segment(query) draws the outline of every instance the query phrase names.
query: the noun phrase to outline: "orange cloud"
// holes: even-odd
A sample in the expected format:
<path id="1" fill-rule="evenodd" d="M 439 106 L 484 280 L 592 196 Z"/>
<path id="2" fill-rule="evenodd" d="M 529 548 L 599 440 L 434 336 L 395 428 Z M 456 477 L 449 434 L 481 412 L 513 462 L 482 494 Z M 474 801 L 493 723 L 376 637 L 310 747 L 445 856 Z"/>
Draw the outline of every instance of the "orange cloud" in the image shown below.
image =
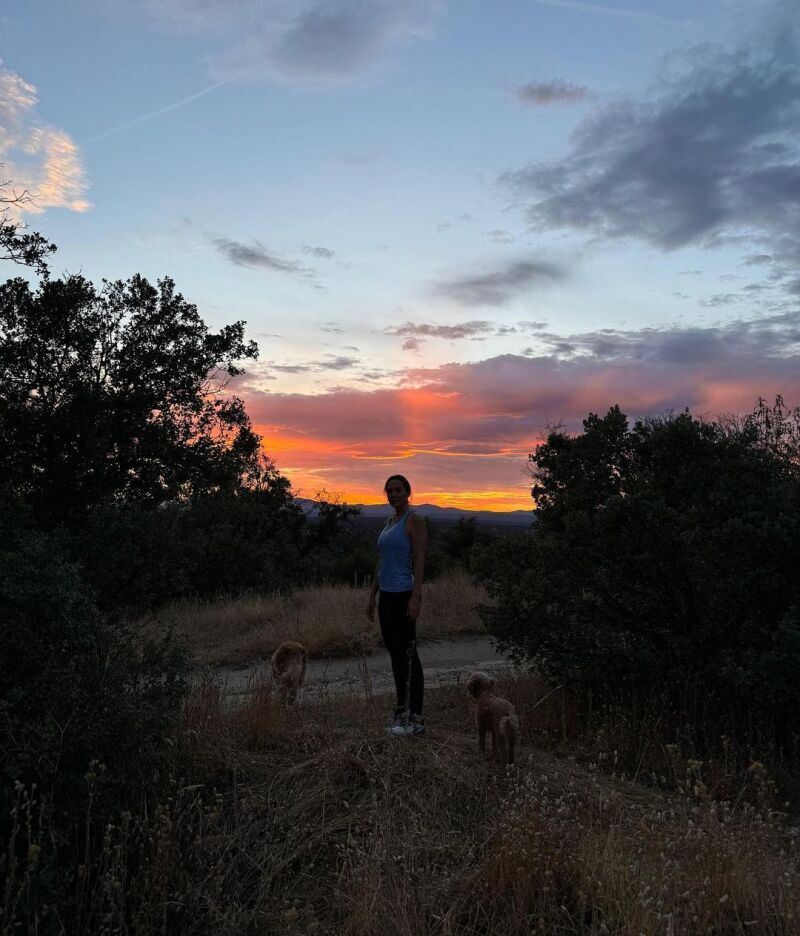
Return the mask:
<path id="1" fill-rule="evenodd" d="M 264 448 L 291 479 L 296 490 L 307 497 L 322 489 L 338 492 L 352 502 L 381 503 L 384 478 L 398 471 L 410 478 L 416 500 L 471 509 L 530 509 L 531 503 L 527 456 L 555 423 L 577 431 L 589 411 L 603 413 L 617 402 L 631 418 L 685 409 L 707 417 L 751 411 L 758 396 L 769 398 L 780 392 L 789 400 L 800 400 L 800 370 L 796 356 L 766 352 L 763 347 L 737 356 L 698 362 L 653 359 L 609 361 L 588 357 L 565 360 L 506 355 L 470 364 L 453 364 L 407 373 L 404 387 L 366 391 L 342 388 L 315 395 L 271 393 L 252 386 L 240 388 L 255 427 L 264 436 Z"/>

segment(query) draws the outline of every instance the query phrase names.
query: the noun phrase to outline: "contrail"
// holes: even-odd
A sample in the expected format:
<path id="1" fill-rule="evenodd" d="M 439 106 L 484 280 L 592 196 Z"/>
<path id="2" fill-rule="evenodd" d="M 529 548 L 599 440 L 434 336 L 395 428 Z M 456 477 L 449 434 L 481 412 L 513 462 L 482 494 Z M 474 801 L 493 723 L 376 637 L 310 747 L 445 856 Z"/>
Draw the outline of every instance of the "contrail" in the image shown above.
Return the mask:
<path id="1" fill-rule="evenodd" d="M 647 19 L 670 24 L 681 24 L 683 21 L 663 16 L 654 12 L 624 8 L 599 5 L 585 2 L 581 0 L 531 0 L 531 2 L 541 5 L 571 9 L 600 14 L 630 18 Z"/>
<path id="2" fill-rule="evenodd" d="M 118 125 L 82 141 L 78 145 L 83 146 L 93 143 L 156 117 L 173 111 L 201 97 L 230 82 L 233 79 L 224 79 L 209 86 L 202 90 L 163 107 L 147 114 Z"/>

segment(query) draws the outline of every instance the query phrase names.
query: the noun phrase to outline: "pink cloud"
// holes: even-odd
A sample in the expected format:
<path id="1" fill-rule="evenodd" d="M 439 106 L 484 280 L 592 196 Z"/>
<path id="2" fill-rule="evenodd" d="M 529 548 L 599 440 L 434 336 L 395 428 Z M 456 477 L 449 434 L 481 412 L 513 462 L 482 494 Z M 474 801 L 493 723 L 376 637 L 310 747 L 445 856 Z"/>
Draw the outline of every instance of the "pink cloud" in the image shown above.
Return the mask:
<path id="1" fill-rule="evenodd" d="M 320 487 L 343 492 L 350 500 L 379 500 L 384 476 L 398 469 L 410 477 L 419 496 L 436 502 L 502 508 L 530 506 L 526 456 L 554 423 L 576 431 L 589 411 L 603 413 L 617 402 L 631 418 L 686 408 L 706 417 L 752 410 L 758 396 L 769 398 L 780 392 L 789 400 L 800 400 L 800 373 L 796 356 L 740 353 L 735 369 L 727 355 L 699 364 L 654 359 L 610 361 L 587 356 L 566 360 L 505 355 L 470 364 L 454 364 L 408 371 L 402 387 L 369 391 L 342 389 L 318 395 L 283 394 L 251 390 L 244 393 L 251 419 L 265 438 L 265 447 L 296 485 L 307 492 Z"/>
<path id="2" fill-rule="evenodd" d="M 33 197 L 7 207 L 18 215 L 24 212 L 35 214 L 54 207 L 80 212 L 87 211 L 91 206 L 86 197 L 88 185 L 84 168 L 77 145 L 65 131 L 42 123 L 35 113 L 37 99 L 36 88 L 0 65 L 0 160 L 3 164 L 3 178 L 12 180 L 8 196 L 20 195 L 25 191 Z"/>

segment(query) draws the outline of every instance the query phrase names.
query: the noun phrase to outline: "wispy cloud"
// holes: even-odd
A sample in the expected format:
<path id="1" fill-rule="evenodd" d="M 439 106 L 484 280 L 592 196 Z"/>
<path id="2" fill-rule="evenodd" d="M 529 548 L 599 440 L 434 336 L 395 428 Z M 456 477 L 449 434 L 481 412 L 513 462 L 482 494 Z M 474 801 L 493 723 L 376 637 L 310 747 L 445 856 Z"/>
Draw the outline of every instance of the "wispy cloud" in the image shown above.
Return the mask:
<path id="1" fill-rule="evenodd" d="M 567 105 L 579 102 L 589 96 L 589 89 L 584 86 L 570 83 L 556 79 L 546 82 L 535 82 L 519 85 L 514 88 L 514 93 L 517 99 L 522 103 L 529 106 L 544 107 L 555 105 Z"/>
<path id="2" fill-rule="evenodd" d="M 251 269 L 290 274 L 308 282 L 316 287 L 320 285 L 315 271 L 296 262 L 268 250 L 258 241 L 254 239 L 249 244 L 223 237 L 216 237 L 211 239 L 212 243 L 222 255 L 234 265 Z"/>
<path id="3" fill-rule="evenodd" d="M 184 32 L 207 33 L 219 39 L 221 47 L 212 60 L 213 71 L 222 78 L 260 78 L 323 85 L 347 83 L 373 67 L 391 48 L 407 41 L 428 36 L 442 6 L 442 0 L 295 0 L 291 3 L 280 0 L 236 0 L 148 0 L 148 6 L 155 16 L 170 27 Z"/>
<path id="4" fill-rule="evenodd" d="M 417 323 L 408 321 L 400 325 L 387 327 L 384 332 L 389 335 L 404 337 L 402 349 L 415 351 L 419 349 L 427 338 L 435 338 L 453 341 L 463 340 L 482 341 L 489 337 L 506 337 L 518 334 L 522 331 L 529 331 L 531 325 L 544 327 L 544 323 L 521 322 L 516 325 L 499 324 L 485 320 L 473 320 L 467 322 L 451 324 Z"/>
<path id="5" fill-rule="evenodd" d="M 407 322 L 399 326 L 393 326 L 386 329 L 387 334 L 405 337 L 423 338 L 432 337 L 456 340 L 494 333 L 495 327 L 491 322 L 480 320 L 466 322 L 452 325 L 445 325 Z"/>
<path id="6" fill-rule="evenodd" d="M 264 246 L 255 240 L 250 245 L 225 238 L 216 238 L 212 241 L 219 251 L 233 264 L 256 269 L 264 269 L 290 273 L 298 273 L 303 272 L 303 268 L 294 263 L 266 250 Z"/>
<path id="7" fill-rule="evenodd" d="M 487 236 L 495 243 L 502 244 L 507 244 L 512 243 L 515 239 L 513 235 L 508 231 L 503 229 L 494 229 L 487 232 Z"/>
<path id="8" fill-rule="evenodd" d="M 787 312 L 777 311 L 758 318 L 743 318 L 723 325 L 651 327 L 634 330 L 604 329 L 567 336 L 541 331 L 537 337 L 539 354 L 553 356 L 561 361 L 589 361 L 616 365 L 631 364 L 674 368 L 676 372 L 689 372 L 701 365 L 710 369 L 719 380 L 725 373 L 736 374 L 758 371 L 768 373 L 773 369 L 782 370 L 785 364 L 800 360 L 800 311 L 792 310 Z"/>
<path id="9" fill-rule="evenodd" d="M 16 74 L 4 68 L 0 62 L 0 111 L 5 118 L 13 120 L 18 119 L 32 109 L 37 102 L 36 88 Z"/>
<path id="10" fill-rule="evenodd" d="M 344 370 L 353 368 L 359 364 L 359 360 L 350 356 L 340 355 L 325 355 L 323 359 L 317 362 L 317 367 L 321 370 Z"/>
<path id="11" fill-rule="evenodd" d="M 742 296 L 732 293 L 717 293 L 700 299 L 700 305 L 707 308 L 719 308 L 731 305 L 742 300 Z"/>
<path id="12" fill-rule="evenodd" d="M 486 305 L 491 306 L 502 305 L 517 295 L 526 292 L 532 287 L 549 285 L 565 279 L 566 273 L 560 265 L 545 261 L 518 260 L 508 263 L 501 269 L 480 274 L 457 277 L 436 284 L 433 293 L 453 300 L 463 305 L 472 306 Z"/>
<path id="13" fill-rule="evenodd" d="M 301 374 L 321 373 L 352 370 L 360 367 L 361 361 L 353 356 L 337 354 L 325 354 L 317 359 L 286 363 L 269 360 L 261 362 L 250 370 L 259 380 L 263 378 L 272 379 L 274 373 L 294 375 Z"/>
<path id="14" fill-rule="evenodd" d="M 766 265 L 772 263 L 773 257 L 769 254 L 756 254 L 745 257 L 744 261 L 745 265 L 750 266 Z"/>
<path id="15" fill-rule="evenodd" d="M 63 208 L 79 212 L 87 211 L 91 206 L 86 196 L 88 183 L 78 147 L 66 132 L 43 122 L 36 113 L 37 96 L 36 87 L 0 64 L 0 162 L 4 163 L 3 174 L 13 182 L 12 194 L 27 191 L 34 197 L 30 200 L 11 208 L 17 212 L 40 213 L 49 208 Z"/>
<path id="16" fill-rule="evenodd" d="M 329 259 L 334 257 L 335 253 L 332 249 L 322 246 L 316 246 L 304 245 L 302 248 L 303 252 L 322 259 Z"/>

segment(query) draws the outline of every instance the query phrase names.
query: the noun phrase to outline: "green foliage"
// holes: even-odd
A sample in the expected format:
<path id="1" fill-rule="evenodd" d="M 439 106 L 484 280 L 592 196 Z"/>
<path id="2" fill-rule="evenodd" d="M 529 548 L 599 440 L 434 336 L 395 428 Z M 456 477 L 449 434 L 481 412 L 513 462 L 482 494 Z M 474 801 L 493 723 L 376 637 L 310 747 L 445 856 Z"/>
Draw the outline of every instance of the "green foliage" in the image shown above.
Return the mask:
<path id="1" fill-rule="evenodd" d="M 263 592 L 286 591 L 298 583 L 303 573 L 302 550 L 310 536 L 304 516 L 293 503 L 287 487 L 285 497 L 276 503 L 262 492 L 244 492 L 238 495 L 220 495 L 198 498 L 185 505 L 168 505 L 154 510 L 135 505 L 103 505 L 91 511 L 80 528 L 73 532 L 70 545 L 73 554 L 79 557 L 101 608 L 108 612 L 140 613 L 181 598 L 208 598 L 250 591 Z"/>
<path id="2" fill-rule="evenodd" d="M 616 406 L 604 418 L 591 414 L 576 437 L 554 431 L 531 457 L 537 525 L 532 534 L 500 540 L 482 554 L 478 572 L 494 603 L 483 611 L 491 629 L 516 655 L 534 659 L 556 678 L 598 688 L 633 680 L 649 687 L 667 686 L 696 677 L 709 691 L 732 697 L 746 692 L 752 704 L 777 713 L 800 703 L 800 686 L 795 675 L 800 664 L 800 576 L 800 463 L 798 446 L 800 411 L 788 411 L 780 398 L 772 409 L 761 401 L 754 414 L 737 424 L 702 421 L 686 413 L 637 422 L 632 428 Z"/>
<path id="3" fill-rule="evenodd" d="M 64 534 L 36 530 L 31 509 L 5 497 L 0 505 L 0 797 L 0 892 L 28 921 L 30 932 L 63 932 L 62 921 L 69 916 L 69 896 L 81 882 L 74 880 L 74 869 L 89 856 L 104 828 L 104 818 L 126 808 L 137 807 L 148 792 L 156 791 L 165 778 L 169 737 L 184 690 L 185 654 L 168 638 L 156 639 L 109 621 L 98 610 L 75 563 L 70 560 Z M 92 783 L 92 821 L 87 820 L 87 784 L 94 773 L 104 782 Z"/>
<path id="4" fill-rule="evenodd" d="M 241 321 L 213 334 L 167 278 L 154 287 L 141 277 L 105 284 L 101 291 L 79 275 L 59 280 L 44 279 L 36 292 L 22 279 L 8 280 L 0 289 L 0 430 L 6 443 L 0 450 L 0 472 L 14 497 L 30 505 L 41 529 L 65 528 L 70 555 L 82 568 L 103 612 L 142 611 L 181 597 L 208 597 L 252 590 L 286 590 L 300 579 L 315 551 L 332 541 L 351 509 L 341 503 L 320 501 L 318 522 L 310 525 L 292 499 L 290 484 L 263 454 L 241 400 L 227 392 L 228 381 L 242 373 L 238 361 L 256 356 L 256 345 L 245 340 Z"/>
<path id="5" fill-rule="evenodd" d="M 0 671 L 0 825 L 8 817 L 15 781 L 33 784 L 68 818 L 84 791 L 83 776 L 93 759 L 103 763 L 116 793 L 134 794 L 156 780 L 164 734 L 176 709 L 182 691 L 183 655 L 168 639 L 156 641 L 107 621 L 98 611 L 82 581 L 78 568 L 68 558 L 61 535 L 38 532 L 30 523 L 30 512 L 6 501 L 0 514 Z"/>
<path id="6" fill-rule="evenodd" d="M 475 517 L 462 517 L 442 535 L 444 552 L 454 563 L 467 571 L 471 570 L 474 556 L 479 548 L 488 544 L 490 540 L 488 534 L 481 530 Z"/>
<path id="7" fill-rule="evenodd" d="M 197 493 L 234 491 L 246 484 L 255 485 L 263 469 L 258 442 L 240 399 L 223 393 L 228 381 L 241 372 L 236 362 L 257 355 L 255 344 L 245 341 L 243 322 L 228 326 L 216 334 L 209 332 L 194 306 L 186 302 L 167 278 L 154 287 L 141 277 L 106 284 L 100 291 L 80 275 L 58 280 L 45 279 L 35 292 L 23 278 L 13 279 L 0 286 L 0 423 L 5 444 L 0 451 L 0 474 L 15 494 L 35 506 L 44 523 L 70 521 L 93 505 L 109 501 L 139 502 L 151 505 L 188 498 Z"/>
<path id="8" fill-rule="evenodd" d="M 340 584 L 359 587 L 372 579 L 376 564 L 376 542 L 378 527 L 374 524 L 361 522 L 358 518 L 359 509 L 347 507 L 348 515 L 339 517 L 334 531 L 320 514 L 321 523 L 310 525 L 321 538 L 320 545 L 309 553 L 305 563 L 304 584 Z M 334 499 L 331 503 L 341 509 L 342 505 Z"/>
<path id="9" fill-rule="evenodd" d="M 428 536 L 428 546 L 426 555 L 424 577 L 424 581 L 433 581 L 440 576 L 450 563 L 443 547 L 443 533 L 441 524 L 435 522 L 428 516 L 423 516 Z"/>

